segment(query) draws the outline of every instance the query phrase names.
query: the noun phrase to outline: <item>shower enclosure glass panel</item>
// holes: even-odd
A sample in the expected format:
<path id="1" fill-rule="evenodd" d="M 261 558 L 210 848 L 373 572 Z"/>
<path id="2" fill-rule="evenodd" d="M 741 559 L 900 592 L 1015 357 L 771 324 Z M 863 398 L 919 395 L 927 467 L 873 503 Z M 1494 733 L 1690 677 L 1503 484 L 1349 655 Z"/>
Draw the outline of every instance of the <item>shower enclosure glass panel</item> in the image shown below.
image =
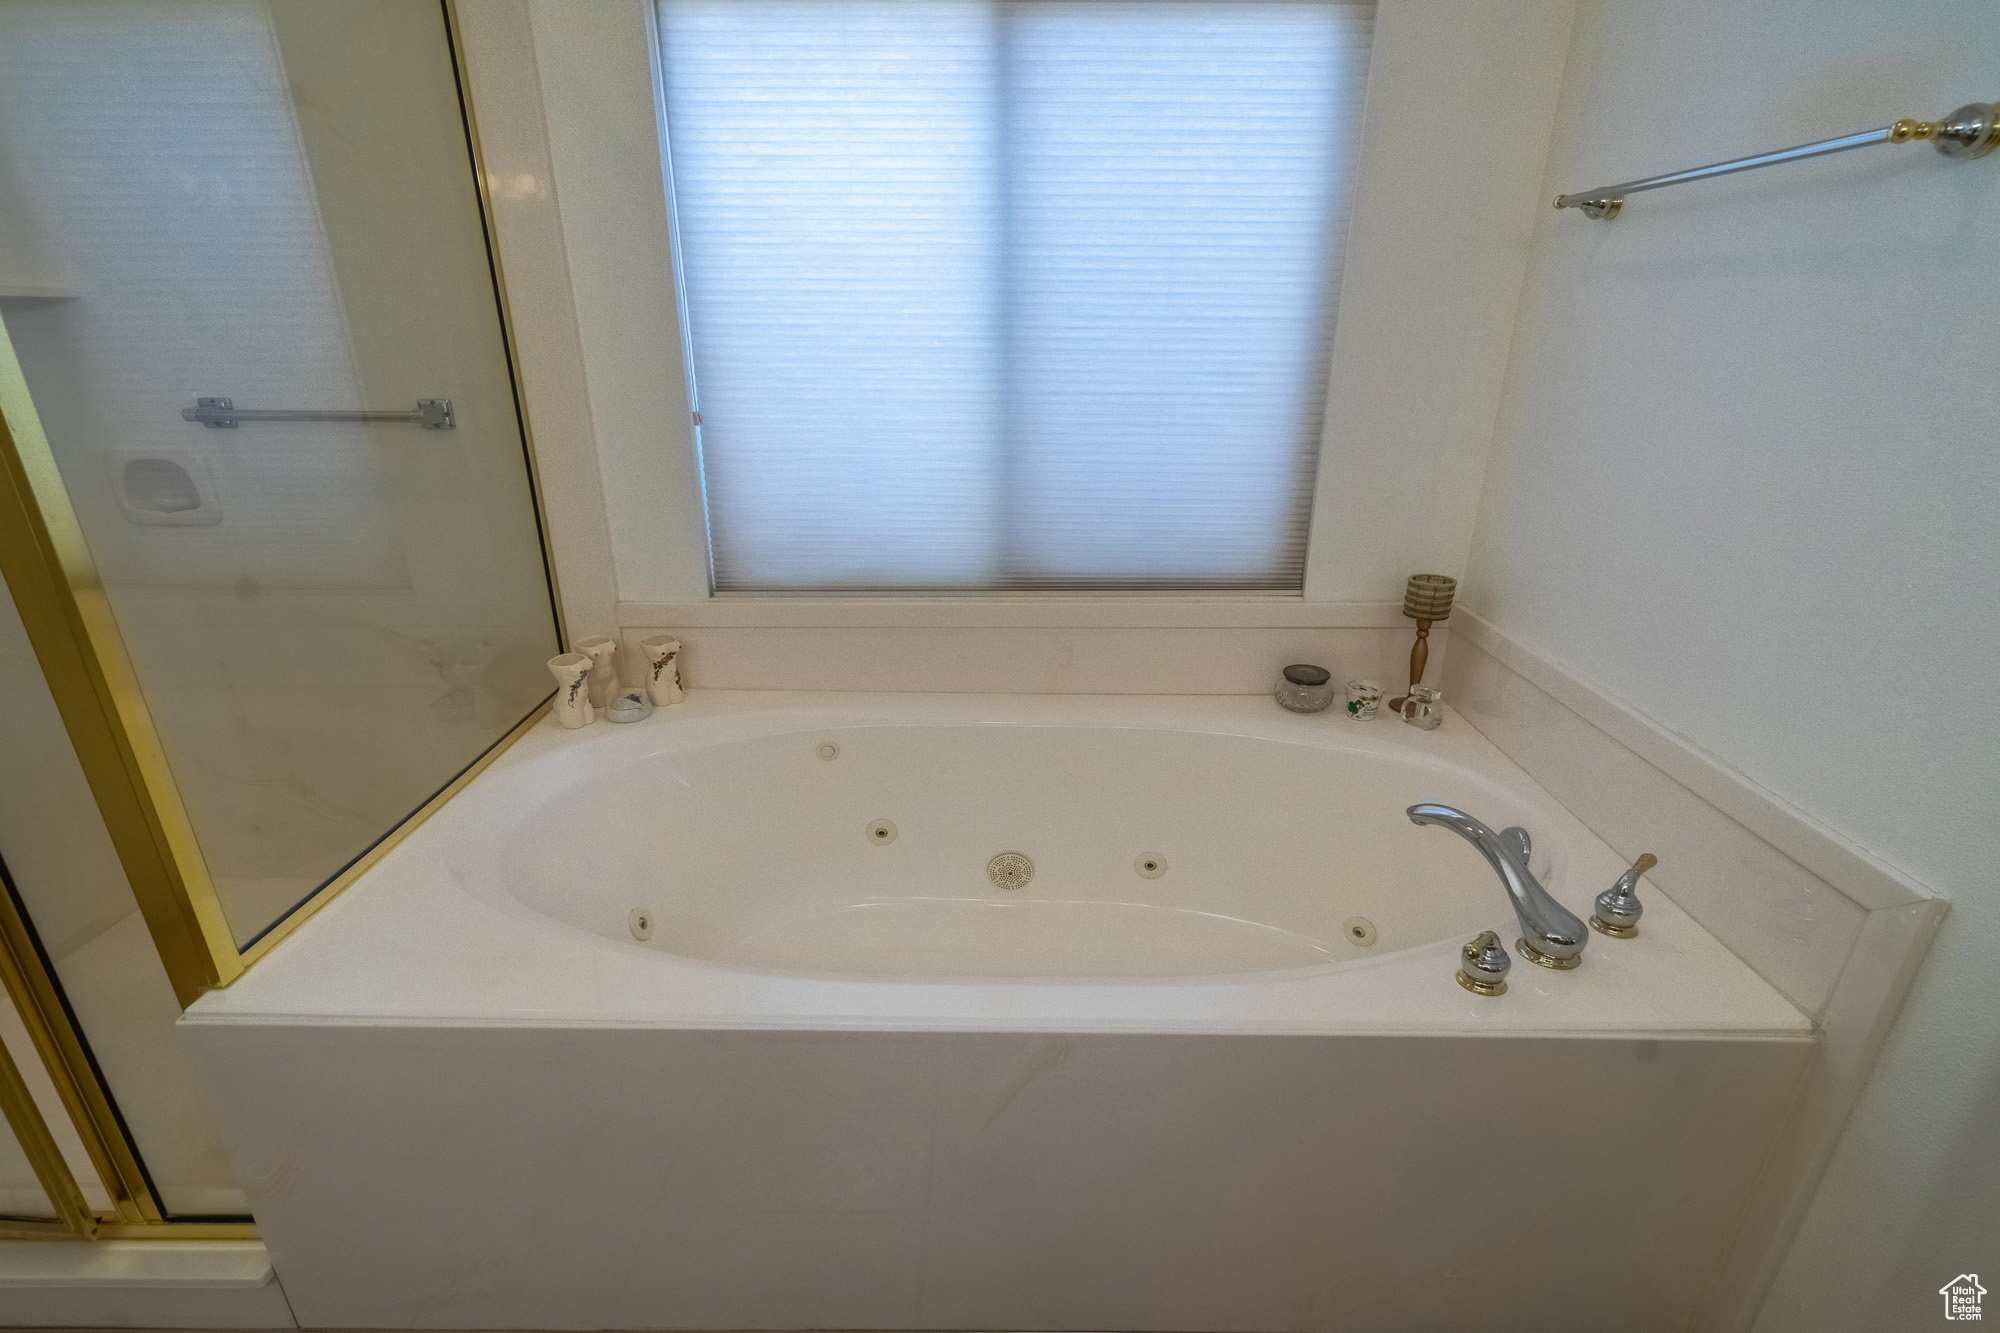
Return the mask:
<path id="1" fill-rule="evenodd" d="M 28 1156 L 6 1120 L 0 1118 L 0 1235 L 4 1235 L 10 1221 L 51 1222 L 56 1219 L 56 1212 L 40 1182 Z M 13 1059 L 13 1042 L 4 1043 L 9 1057 Z M 0 996 L 0 1006 L 5 1004 L 4 996 Z"/>
<path id="2" fill-rule="evenodd" d="M 244 948 L 379 841 L 529 714 L 552 689 L 542 662 L 558 649 L 557 628 L 445 14 L 434 0 L 0 0 L 0 312 L 27 398 L 41 426 L 100 574 L 234 939 Z"/>
<path id="3" fill-rule="evenodd" d="M 181 1009 L 148 932 L 12 600 L 0 597 L 0 756 L 0 893 L 13 892 L 63 993 L 63 1001 L 118 1109 L 118 1119 L 144 1163 L 147 1180 L 168 1215 L 233 1216 L 248 1214 L 248 1205 L 224 1159 L 190 1055 L 174 1028 Z M 109 1206 L 86 1160 L 75 1171 L 93 1207 Z M 0 993 L 0 1033 L 26 1033 Z M 9 1038 L 18 1065 L 30 1073 L 38 1062 L 32 1049 Z M 13 1176 L 0 1176 L 0 1192 Z"/>

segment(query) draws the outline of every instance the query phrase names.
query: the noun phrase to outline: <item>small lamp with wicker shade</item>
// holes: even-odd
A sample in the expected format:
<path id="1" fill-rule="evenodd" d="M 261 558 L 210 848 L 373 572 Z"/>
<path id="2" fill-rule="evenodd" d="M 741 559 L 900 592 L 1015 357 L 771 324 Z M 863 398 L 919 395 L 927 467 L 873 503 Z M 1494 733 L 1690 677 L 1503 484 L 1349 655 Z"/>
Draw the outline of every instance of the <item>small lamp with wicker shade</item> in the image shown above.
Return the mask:
<path id="1" fill-rule="evenodd" d="M 1410 658 L 1410 684 L 1412 688 L 1421 683 L 1428 659 L 1428 636 L 1431 624 L 1449 618 L 1457 584 L 1457 579 L 1437 574 L 1417 574 L 1409 577 L 1402 614 L 1417 621 L 1416 638 Z M 1400 711 L 1408 692 L 1387 702 L 1391 712 Z"/>

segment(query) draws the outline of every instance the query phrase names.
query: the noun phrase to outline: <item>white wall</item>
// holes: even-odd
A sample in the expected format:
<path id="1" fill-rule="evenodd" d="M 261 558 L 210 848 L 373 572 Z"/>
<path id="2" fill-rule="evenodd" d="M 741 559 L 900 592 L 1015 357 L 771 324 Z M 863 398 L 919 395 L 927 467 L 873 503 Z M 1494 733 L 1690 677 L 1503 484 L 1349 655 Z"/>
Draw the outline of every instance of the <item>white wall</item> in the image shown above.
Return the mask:
<path id="1" fill-rule="evenodd" d="M 1539 227 L 1467 579 L 1467 599 L 1511 636 L 1632 706 L 1955 903 L 1759 1322 L 1760 1331 L 1907 1328 L 1939 1318 L 1937 1287 L 2000 1253 L 2000 1166 L 1989 1139 L 2000 1122 L 2000 994 L 1986 960 L 2000 954 L 2000 831 L 1989 811 L 2000 784 L 2000 671 L 2000 387 L 1982 352 L 2000 315 L 2000 157 L 1954 164 L 1920 145 L 1889 147 L 1638 197 L 1609 225 L 1550 211 Z M 2000 94 L 2000 9 L 1983 0 L 1926 0 L 1895 6 L 1806 4 L 1805 0 L 1586 0 L 1580 10 L 1546 188 L 1550 194 L 1875 126 Z"/>

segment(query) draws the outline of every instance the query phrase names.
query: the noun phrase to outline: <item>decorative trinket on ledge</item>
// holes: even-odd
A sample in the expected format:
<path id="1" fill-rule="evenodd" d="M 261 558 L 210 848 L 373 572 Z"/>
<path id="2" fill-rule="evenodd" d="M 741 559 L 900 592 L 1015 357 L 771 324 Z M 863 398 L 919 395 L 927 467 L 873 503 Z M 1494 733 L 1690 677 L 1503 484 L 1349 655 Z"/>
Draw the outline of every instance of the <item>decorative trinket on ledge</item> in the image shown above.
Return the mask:
<path id="1" fill-rule="evenodd" d="M 681 702 L 685 696 L 680 676 L 678 661 L 681 645 L 673 635 L 660 634 L 641 639 L 640 646 L 648 665 L 646 689 L 651 702 L 657 707 Z"/>
<path id="2" fill-rule="evenodd" d="M 1309 664 L 1294 664 L 1285 667 L 1274 689 L 1274 698 L 1279 705 L 1292 712 L 1311 713 L 1325 710 L 1332 702 L 1334 691 L 1330 683 L 1332 674 L 1323 667 Z"/>
<path id="3" fill-rule="evenodd" d="M 1402 702 L 1400 715 L 1406 723 L 1427 730 L 1436 729 L 1443 720 L 1441 700 L 1442 692 L 1437 688 L 1415 684 Z"/>
<path id="4" fill-rule="evenodd" d="M 1409 683 L 1412 688 L 1421 684 L 1428 657 L 1428 637 L 1431 624 L 1449 618 L 1457 584 L 1456 578 L 1434 574 L 1417 574 L 1409 577 L 1402 614 L 1416 621 L 1416 639 L 1411 653 Z M 1391 711 L 1401 713 L 1408 694 L 1389 700 Z"/>
<path id="5" fill-rule="evenodd" d="M 588 685 L 590 703 L 597 708 L 603 708 L 619 693 L 621 687 L 617 667 L 617 643 L 607 636 L 593 635 L 572 641 L 572 650 L 588 657 L 592 664 Z"/>
<path id="6" fill-rule="evenodd" d="M 589 698 L 587 686 L 592 667 L 592 660 L 583 653 L 568 653 L 549 659 L 548 667 L 558 686 L 552 710 L 558 722 L 566 729 L 577 729 L 595 722 L 596 712 Z"/>
<path id="7" fill-rule="evenodd" d="M 642 690 L 633 689 L 623 691 L 612 698 L 604 710 L 606 721 L 614 723 L 629 723 L 643 720 L 652 713 L 653 707 Z"/>

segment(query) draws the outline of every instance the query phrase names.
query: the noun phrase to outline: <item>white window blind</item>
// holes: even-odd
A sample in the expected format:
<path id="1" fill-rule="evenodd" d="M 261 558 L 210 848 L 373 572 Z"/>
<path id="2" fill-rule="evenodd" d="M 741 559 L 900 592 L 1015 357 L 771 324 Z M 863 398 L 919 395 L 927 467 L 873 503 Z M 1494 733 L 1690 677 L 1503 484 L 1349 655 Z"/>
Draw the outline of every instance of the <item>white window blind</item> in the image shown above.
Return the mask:
<path id="1" fill-rule="evenodd" d="M 1215 588 L 1295 590 L 1300 586 L 1346 207 L 1374 7 L 1289 0 L 659 0 L 671 168 L 717 590 L 842 589 Z"/>

